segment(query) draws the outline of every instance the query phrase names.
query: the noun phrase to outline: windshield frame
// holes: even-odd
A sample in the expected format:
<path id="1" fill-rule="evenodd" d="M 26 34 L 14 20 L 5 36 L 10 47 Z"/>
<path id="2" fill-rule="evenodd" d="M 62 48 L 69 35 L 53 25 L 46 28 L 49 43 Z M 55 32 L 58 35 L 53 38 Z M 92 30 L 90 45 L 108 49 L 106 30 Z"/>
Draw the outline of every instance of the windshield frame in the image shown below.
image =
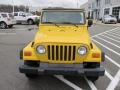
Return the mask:
<path id="1" fill-rule="evenodd" d="M 68 25 L 72 24 L 81 25 L 85 25 L 86 23 L 86 21 L 85 12 L 78 10 L 44 10 L 46 11 L 42 11 L 41 20 L 40 19 L 41 24 L 63 24 Z M 46 23 L 42 21 L 42 19 L 44 12 L 55 12 L 53 11 L 60 12 L 82 12 L 83 14 L 84 19 L 84 23 L 73 23 L 71 22 L 67 24 L 63 23 L 53 23 L 55 22 L 50 23 Z"/>

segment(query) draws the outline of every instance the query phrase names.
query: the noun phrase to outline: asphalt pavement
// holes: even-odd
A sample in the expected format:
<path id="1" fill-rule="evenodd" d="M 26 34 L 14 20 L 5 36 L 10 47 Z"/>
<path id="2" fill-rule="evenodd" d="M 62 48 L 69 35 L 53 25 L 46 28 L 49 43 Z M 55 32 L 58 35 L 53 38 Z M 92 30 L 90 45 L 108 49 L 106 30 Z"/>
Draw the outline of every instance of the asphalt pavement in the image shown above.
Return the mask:
<path id="1" fill-rule="evenodd" d="M 19 67 L 20 60 L 19 59 L 19 53 L 21 49 L 27 45 L 30 41 L 34 39 L 35 34 L 37 31 L 37 27 L 33 25 L 30 26 L 26 25 L 16 25 L 11 29 L 0 30 L 0 90 L 75 90 L 73 89 L 82 90 L 120 90 L 120 27 L 116 26 L 100 25 L 94 25 L 91 27 L 89 29 L 90 34 L 91 38 L 96 45 L 102 50 L 105 52 L 106 56 L 105 55 L 106 61 L 102 63 L 102 66 L 104 66 L 106 70 L 105 75 L 102 77 L 101 77 L 94 83 L 90 81 L 84 77 L 65 77 L 61 75 L 53 76 L 41 76 L 38 78 L 34 80 L 28 80 L 24 75 L 24 74 L 19 73 L 18 67 Z"/>

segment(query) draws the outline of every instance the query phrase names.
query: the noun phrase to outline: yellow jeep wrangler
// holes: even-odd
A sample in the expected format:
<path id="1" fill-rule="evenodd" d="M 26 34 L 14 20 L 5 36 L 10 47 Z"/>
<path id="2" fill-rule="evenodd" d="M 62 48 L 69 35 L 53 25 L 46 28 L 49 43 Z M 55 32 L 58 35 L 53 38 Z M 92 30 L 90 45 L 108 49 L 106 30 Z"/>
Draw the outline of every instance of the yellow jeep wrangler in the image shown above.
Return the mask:
<path id="1" fill-rule="evenodd" d="M 39 75 L 66 75 L 78 75 L 85 76 L 89 79 L 93 81 L 98 80 L 99 76 L 103 76 L 105 71 L 103 67 L 100 66 L 100 63 L 105 60 L 104 55 L 104 54 L 90 39 L 90 37 L 88 31 L 88 27 L 92 26 L 92 21 L 88 20 L 89 21 L 86 20 L 84 10 L 79 9 L 51 8 L 49 9 L 47 8 L 42 10 L 42 13 L 39 25 L 39 29 L 36 34 L 34 40 L 29 43 L 20 53 L 20 59 L 22 59 L 24 63 L 23 65 L 20 65 L 19 69 L 21 73 L 25 73 L 25 75 L 29 78 L 34 78 Z"/>

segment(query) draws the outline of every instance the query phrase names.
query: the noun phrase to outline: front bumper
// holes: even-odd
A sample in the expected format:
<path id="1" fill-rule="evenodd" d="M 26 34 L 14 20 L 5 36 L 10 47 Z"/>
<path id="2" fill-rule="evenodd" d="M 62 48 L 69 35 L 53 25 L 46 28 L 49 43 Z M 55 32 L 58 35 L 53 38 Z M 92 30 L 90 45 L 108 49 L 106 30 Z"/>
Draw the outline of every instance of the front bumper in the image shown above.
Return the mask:
<path id="1" fill-rule="evenodd" d="M 47 75 L 55 75 L 53 74 L 58 75 L 72 75 L 79 76 L 77 75 L 85 76 L 83 75 L 88 76 L 103 76 L 105 71 L 103 67 L 97 68 L 85 68 L 84 69 L 83 64 L 70 64 L 72 65 L 66 64 L 52 64 L 44 63 L 40 63 L 40 66 L 38 67 L 33 67 L 26 65 L 21 65 L 19 68 L 20 72 L 23 73 L 35 74 L 44 75 L 44 74 Z"/>
<path id="2" fill-rule="evenodd" d="M 116 23 L 118 22 L 114 20 L 108 20 L 110 21 L 104 21 L 107 23 L 111 23 L 109 24 Z"/>

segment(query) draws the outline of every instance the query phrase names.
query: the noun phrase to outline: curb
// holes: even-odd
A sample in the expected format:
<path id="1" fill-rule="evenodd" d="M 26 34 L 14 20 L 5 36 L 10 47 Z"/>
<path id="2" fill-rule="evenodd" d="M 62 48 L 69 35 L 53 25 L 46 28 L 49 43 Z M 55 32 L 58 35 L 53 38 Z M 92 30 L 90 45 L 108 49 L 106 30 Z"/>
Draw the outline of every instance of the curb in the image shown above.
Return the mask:
<path id="1" fill-rule="evenodd" d="M 115 26 L 120 27 L 120 23 L 118 24 L 105 24 L 95 21 L 94 22 L 95 25 L 99 25 L 110 26 Z"/>

